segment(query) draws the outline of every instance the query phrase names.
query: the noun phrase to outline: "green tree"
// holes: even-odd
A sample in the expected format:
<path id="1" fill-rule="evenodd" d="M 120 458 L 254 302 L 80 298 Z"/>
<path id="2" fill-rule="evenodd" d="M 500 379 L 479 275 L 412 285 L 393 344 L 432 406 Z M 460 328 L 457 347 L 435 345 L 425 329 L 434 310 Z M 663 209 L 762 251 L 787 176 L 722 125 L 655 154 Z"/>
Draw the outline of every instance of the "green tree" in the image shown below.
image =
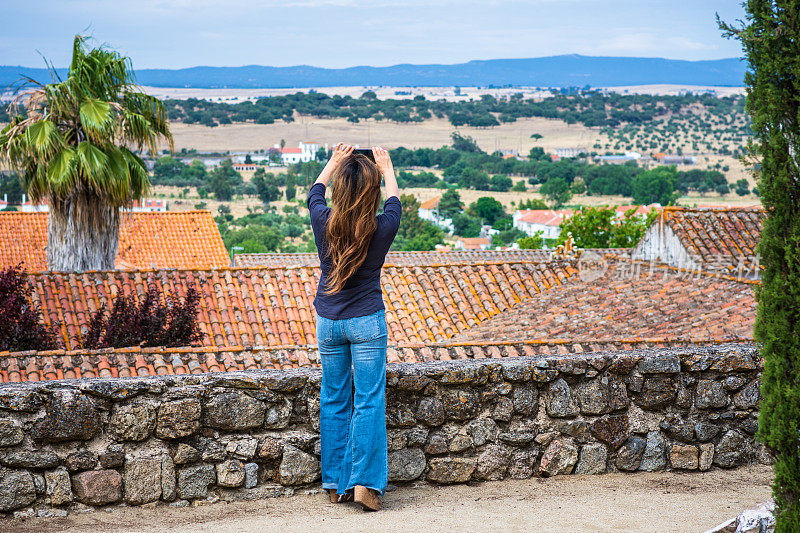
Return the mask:
<path id="1" fill-rule="evenodd" d="M 520 202 L 518 206 L 519 210 L 545 210 L 550 208 L 547 205 L 543 200 L 539 199 L 533 199 L 529 198 L 529 199 Z"/>
<path id="2" fill-rule="evenodd" d="M 528 236 L 522 237 L 517 240 L 517 243 L 521 249 L 540 249 L 544 246 L 543 231 L 538 231 L 532 236 Z"/>
<path id="3" fill-rule="evenodd" d="M 438 207 L 439 215 L 444 218 L 452 218 L 457 214 L 462 212 L 464 208 L 464 204 L 461 200 L 459 192 L 454 188 L 448 188 L 442 195 Z"/>
<path id="4" fill-rule="evenodd" d="M 443 232 L 436 226 L 420 218 L 418 212 L 420 204 L 413 195 L 402 195 L 400 199 L 403 209 L 400 225 L 391 249 L 406 251 L 433 250 L 437 244 L 443 243 Z"/>
<path id="5" fill-rule="evenodd" d="M 28 195 L 36 202 L 46 199 L 49 205 L 47 260 L 49 269 L 56 271 L 110 270 L 114 268 L 119 238 L 120 208 L 144 197 L 151 186 L 145 163 L 133 150 L 156 155 L 160 140 L 166 140 L 172 149 L 172 140 L 166 111 L 161 101 L 140 91 L 135 84 L 130 60 L 104 47 L 87 49 L 85 37 L 75 36 L 68 76 L 62 81 L 51 71 L 54 83 L 35 88 L 26 96 L 27 118 L 15 117 L 0 133 L 0 158 L 19 173 Z"/>
<path id="6" fill-rule="evenodd" d="M 562 206 L 572 198 L 572 193 L 565 179 L 558 177 L 548 179 L 541 187 L 539 192 L 554 204 L 557 208 Z"/>
<path id="7" fill-rule="evenodd" d="M 492 197 L 480 197 L 477 201 L 470 204 L 469 209 L 470 214 L 483 220 L 484 223 L 491 225 L 499 218 L 507 216 L 501 203 Z"/>
<path id="8" fill-rule="evenodd" d="M 746 179 L 743 178 L 738 180 L 735 184 L 735 193 L 740 196 L 744 196 L 750 193 L 749 185 Z"/>
<path id="9" fill-rule="evenodd" d="M 632 181 L 632 197 L 635 203 L 645 205 L 653 203 L 657 203 L 663 206 L 674 204 L 680 194 L 676 191 L 677 183 L 677 171 L 675 166 L 660 166 L 653 169 L 642 172 L 634 177 Z"/>
<path id="10" fill-rule="evenodd" d="M 629 248 L 635 246 L 657 215 L 657 210 L 653 210 L 645 217 L 635 215 L 636 208 L 629 209 L 622 218 L 617 217 L 614 207 L 599 207 L 583 206 L 560 224 L 561 233 L 556 243 L 561 244 L 571 235 L 576 246 L 580 248 Z"/>
<path id="11" fill-rule="evenodd" d="M 757 186 L 759 195 L 767 213 L 758 248 L 762 268 L 761 284 L 755 288 L 758 305 L 754 334 L 760 345 L 764 366 L 762 377 L 758 437 L 775 454 L 773 494 L 776 505 L 776 532 L 800 531 L 800 337 L 800 182 L 800 173 L 796 161 L 800 136 L 800 62 L 800 41 L 797 24 L 800 3 L 796 0 L 749 0 L 745 3 L 746 25 L 734 28 L 724 23 L 720 24 L 726 35 L 741 40 L 748 66 L 744 76 L 747 89 L 746 107 L 751 117 L 754 136 L 754 155 L 760 156 Z"/>
<path id="12" fill-rule="evenodd" d="M 452 218 L 454 236 L 455 235 L 468 238 L 478 237 L 480 235 L 481 225 L 481 220 L 466 213 L 457 213 Z"/>
<path id="13" fill-rule="evenodd" d="M 475 140 L 469 136 L 463 136 L 457 132 L 453 132 L 451 135 L 453 149 L 459 151 L 473 153 L 482 153 L 482 151 Z"/>

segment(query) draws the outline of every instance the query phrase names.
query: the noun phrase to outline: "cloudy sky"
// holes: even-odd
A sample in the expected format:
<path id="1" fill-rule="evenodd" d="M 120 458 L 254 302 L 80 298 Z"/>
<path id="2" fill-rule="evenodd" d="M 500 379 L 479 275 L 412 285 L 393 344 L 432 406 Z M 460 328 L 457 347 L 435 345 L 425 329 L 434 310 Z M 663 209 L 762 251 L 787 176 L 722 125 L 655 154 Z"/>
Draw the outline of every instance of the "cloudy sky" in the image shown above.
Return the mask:
<path id="1" fill-rule="evenodd" d="M 254 64 L 275 66 L 310 65 L 335 68 L 359 65 L 385 66 L 401 63 L 458 63 L 474 59 L 522 58 L 574 53 L 589 55 L 660 57 L 695 60 L 741 56 L 737 43 L 721 38 L 714 19 L 717 12 L 728 21 L 744 16 L 737 0 L 531 0 L 525 1 L 417 0 L 0 0 L 0 65 L 42 66 L 41 54 L 58 66 L 67 66 L 72 38 L 77 33 L 85 33 L 131 57 L 135 68 L 177 68 L 200 65 L 231 66 Z"/>

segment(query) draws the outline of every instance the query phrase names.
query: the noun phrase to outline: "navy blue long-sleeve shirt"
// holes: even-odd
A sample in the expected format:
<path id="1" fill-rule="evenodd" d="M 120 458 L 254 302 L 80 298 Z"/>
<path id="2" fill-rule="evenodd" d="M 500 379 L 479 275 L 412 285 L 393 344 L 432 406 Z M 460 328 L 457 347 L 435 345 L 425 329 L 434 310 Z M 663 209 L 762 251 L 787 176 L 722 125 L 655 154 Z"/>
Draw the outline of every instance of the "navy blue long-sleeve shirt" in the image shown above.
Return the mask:
<path id="1" fill-rule="evenodd" d="M 389 197 L 384 203 L 383 212 L 377 216 L 377 228 L 371 239 L 365 260 L 359 268 L 346 282 L 342 290 L 334 294 L 326 294 L 325 289 L 328 277 L 332 269 L 332 260 L 327 255 L 327 242 L 325 236 L 325 230 L 331 210 L 327 205 L 325 198 L 326 186 L 316 182 L 309 191 L 307 202 L 321 266 L 321 274 L 314 304 L 317 312 L 320 316 L 333 320 L 337 320 L 369 315 L 384 308 L 380 280 L 381 270 L 387 253 L 398 231 L 402 212 L 401 201 L 395 196 Z"/>

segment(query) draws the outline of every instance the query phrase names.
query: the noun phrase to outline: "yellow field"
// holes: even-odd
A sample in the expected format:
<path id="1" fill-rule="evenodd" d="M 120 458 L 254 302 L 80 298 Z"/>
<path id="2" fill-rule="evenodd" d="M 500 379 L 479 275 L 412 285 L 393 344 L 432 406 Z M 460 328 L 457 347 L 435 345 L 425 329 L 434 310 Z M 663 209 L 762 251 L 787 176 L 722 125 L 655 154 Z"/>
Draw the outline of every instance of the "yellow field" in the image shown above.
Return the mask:
<path id="1" fill-rule="evenodd" d="M 516 149 L 524 156 L 535 146 L 541 146 L 547 151 L 555 148 L 581 146 L 589 149 L 600 137 L 597 129 L 588 128 L 578 124 L 569 125 L 562 121 L 539 118 L 521 119 L 515 122 L 490 128 L 461 127 L 456 128 L 446 119 L 433 118 L 424 122 L 408 124 L 369 120 L 354 124 L 341 118 L 325 119 L 297 116 L 295 122 L 263 125 L 257 124 L 232 124 L 211 128 L 199 125 L 188 125 L 177 123 L 171 124 L 176 150 L 193 148 L 202 151 L 247 151 L 268 149 L 284 138 L 287 146 L 297 146 L 299 141 L 311 141 L 334 144 L 340 141 L 363 146 L 379 145 L 388 148 L 403 146 L 409 148 L 438 148 L 451 143 L 451 133 L 456 131 L 474 138 L 483 150 L 490 152 L 500 149 Z M 536 141 L 530 137 L 534 132 L 543 135 L 543 139 Z"/>

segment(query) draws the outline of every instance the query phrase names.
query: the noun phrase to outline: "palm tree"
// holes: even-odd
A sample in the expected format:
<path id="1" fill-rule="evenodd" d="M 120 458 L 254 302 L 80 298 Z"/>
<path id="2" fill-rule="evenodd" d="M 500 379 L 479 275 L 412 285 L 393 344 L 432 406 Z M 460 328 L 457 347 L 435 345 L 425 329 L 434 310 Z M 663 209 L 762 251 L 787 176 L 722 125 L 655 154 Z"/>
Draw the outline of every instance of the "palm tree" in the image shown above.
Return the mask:
<path id="1" fill-rule="evenodd" d="M 47 260 L 49 269 L 55 271 L 109 270 L 114 268 L 119 236 L 120 208 L 127 207 L 147 194 L 150 185 L 149 176 L 145 163 L 134 151 L 156 154 L 160 140 L 166 140 L 172 150 L 172 140 L 166 111 L 161 101 L 142 92 L 135 84 L 129 59 L 103 47 L 87 49 L 85 36 L 76 36 L 68 76 L 62 81 L 50 67 L 54 83 L 43 85 L 29 79 L 35 86 L 34 90 L 23 92 L 11 106 L 18 109 L 20 101 L 25 105 L 26 116 L 16 116 L 0 133 L 0 159 L 19 172 L 24 187 L 33 202 L 46 200 L 49 205 Z"/>

